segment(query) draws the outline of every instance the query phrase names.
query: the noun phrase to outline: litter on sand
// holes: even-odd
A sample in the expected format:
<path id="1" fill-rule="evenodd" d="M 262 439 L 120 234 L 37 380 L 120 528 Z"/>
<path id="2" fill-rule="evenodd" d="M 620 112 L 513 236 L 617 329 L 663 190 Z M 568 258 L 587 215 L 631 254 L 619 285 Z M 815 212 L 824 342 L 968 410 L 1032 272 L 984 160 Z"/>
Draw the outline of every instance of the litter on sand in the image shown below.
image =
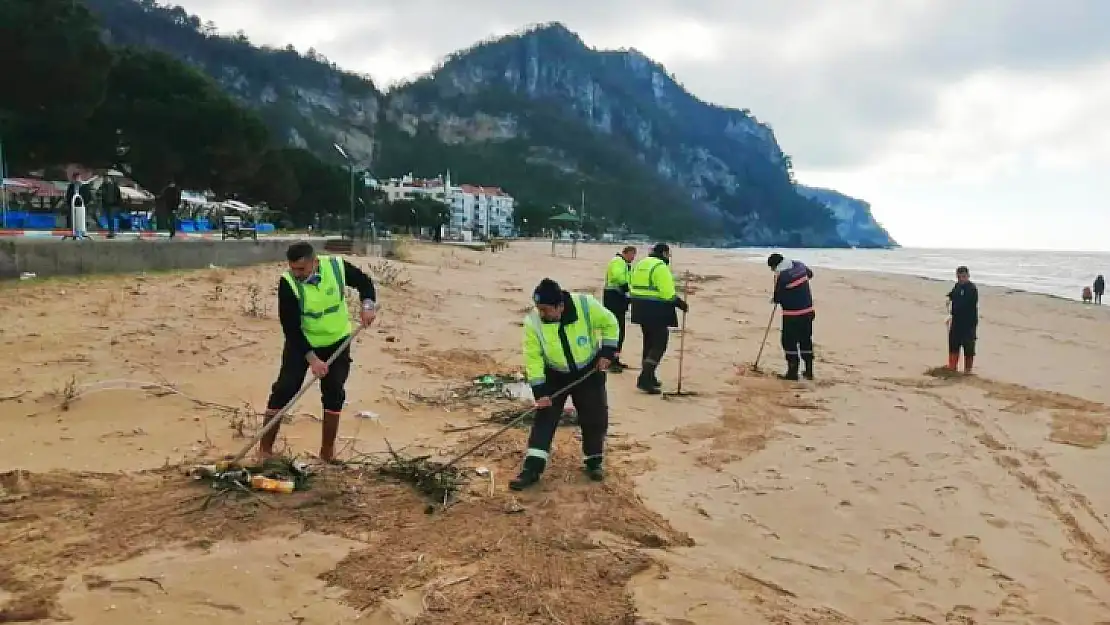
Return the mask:
<path id="1" fill-rule="evenodd" d="M 237 466 L 224 462 L 195 466 L 189 469 L 188 474 L 195 480 L 208 484 L 213 490 L 203 504 L 202 509 L 207 508 L 215 497 L 232 493 L 256 494 L 256 491 L 286 494 L 309 489 L 312 476 L 307 464 L 294 458 L 278 457 L 266 460 L 255 466 Z"/>

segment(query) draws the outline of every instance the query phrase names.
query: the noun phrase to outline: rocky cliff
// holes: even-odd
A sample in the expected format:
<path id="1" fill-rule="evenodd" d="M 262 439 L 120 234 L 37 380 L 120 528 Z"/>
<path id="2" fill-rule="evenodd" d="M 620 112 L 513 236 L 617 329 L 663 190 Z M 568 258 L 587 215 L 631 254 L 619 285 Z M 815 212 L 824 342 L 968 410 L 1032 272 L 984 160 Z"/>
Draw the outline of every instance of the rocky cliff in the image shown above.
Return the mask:
<path id="1" fill-rule="evenodd" d="M 867 248 L 881 248 L 898 247 L 898 244 L 884 228 L 875 220 L 868 202 L 848 196 L 833 190 L 797 185 L 798 192 L 804 196 L 819 202 L 831 210 L 837 222 L 837 232 L 850 246 Z"/>
<path id="2" fill-rule="evenodd" d="M 682 88 L 662 66 L 634 50 L 594 51 L 561 24 L 549 24 L 457 53 L 429 75 L 390 93 L 383 120 L 414 140 L 422 135 L 450 145 L 465 145 L 488 156 L 483 164 L 516 161 L 514 180 L 504 183 L 515 192 L 529 187 L 524 178 L 542 178 L 548 192 L 562 184 L 569 199 L 576 199 L 579 187 L 597 198 L 599 213 L 632 227 L 641 224 L 658 234 L 677 229 L 710 243 L 766 245 L 843 245 L 834 218 L 824 205 L 796 193 L 788 159 L 769 127 L 744 110 L 729 109 L 702 102 Z M 412 154 L 400 154 L 384 142 L 383 160 L 405 165 L 416 162 Z M 456 160 L 464 150 L 453 150 Z"/>
<path id="3" fill-rule="evenodd" d="M 331 159 L 333 141 L 345 144 L 358 162 L 369 162 L 372 156 L 374 132 L 378 119 L 380 93 L 369 78 L 343 71 L 313 50 L 303 56 L 292 48 L 277 49 L 253 46 L 243 32 L 231 37 L 218 36 L 215 24 L 203 22 L 180 7 L 160 5 L 153 0 L 83 0 L 105 28 L 107 42 L 117 45 L 130 45 L 161 50 L 189 63 L 214 79 L 228 92 L 241 102 L 255 108 L 275 133 L 291 146 L 307 148 Z"/>

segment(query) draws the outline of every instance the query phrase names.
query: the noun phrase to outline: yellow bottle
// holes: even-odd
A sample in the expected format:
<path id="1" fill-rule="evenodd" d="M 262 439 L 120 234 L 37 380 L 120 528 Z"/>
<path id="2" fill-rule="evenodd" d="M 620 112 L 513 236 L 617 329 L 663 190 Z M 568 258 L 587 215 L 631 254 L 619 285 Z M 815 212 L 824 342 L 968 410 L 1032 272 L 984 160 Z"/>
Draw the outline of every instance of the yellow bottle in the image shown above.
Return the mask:
<path id="1" fill-rule="evenodd" d="M 263 476 L 252 476 L 251 481 L 251 485 L 254 489 L 268 492 L 288 494 L 294 492 L 296 484 L 292 481 L 271 479 Z"/>

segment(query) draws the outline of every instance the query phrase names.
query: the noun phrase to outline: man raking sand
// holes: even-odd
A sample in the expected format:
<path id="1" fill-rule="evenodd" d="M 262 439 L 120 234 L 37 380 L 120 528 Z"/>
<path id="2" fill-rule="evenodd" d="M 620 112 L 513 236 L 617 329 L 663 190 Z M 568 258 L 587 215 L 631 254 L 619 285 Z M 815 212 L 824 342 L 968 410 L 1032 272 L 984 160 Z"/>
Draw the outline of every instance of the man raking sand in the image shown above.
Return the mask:
<path id="1" fill-rule="evenodd" d="M 362 327 L 369 326 L 376 317 L 376 291 L 372 280 L 360 269 L 342 259 L 332 256 L 317 256 L 310 243 L 300 242 L 290 246 L 286 254 L 290 269 L 280 278 L 278 286 L 279 317 L 285 339 L 280 370 L 271 390 L 265 415 L 267 423 L 297 395 L 308 371 L 320 379 L 323 413 L 320 458 L 326 462 L 333 462 L 340 417 L 346 399 L 345 384 L 350 371 L 351 359 L 348 339 L 352 329 L 346 302 L 346 288 L 351 287 L 357 290 L 362 303 L 360 317 Z M 260 440 L 259 455 L 264 458 L 272 456 L 280 424 L 276 424 Z"/>

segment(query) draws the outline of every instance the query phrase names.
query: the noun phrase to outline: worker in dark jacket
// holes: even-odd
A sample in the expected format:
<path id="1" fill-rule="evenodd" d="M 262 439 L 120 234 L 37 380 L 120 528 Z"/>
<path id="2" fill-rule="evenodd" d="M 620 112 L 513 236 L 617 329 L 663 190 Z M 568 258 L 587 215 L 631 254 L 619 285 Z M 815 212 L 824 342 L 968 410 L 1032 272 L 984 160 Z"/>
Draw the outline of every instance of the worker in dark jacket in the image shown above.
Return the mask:
<path id="1" fill-rule="evenodd" d="M 808 380 L 812 380 L 814 376 L 813 367 L 814 359 L 812 335 L 815 311 L 809 282 L 814 274 L 807 266 L 799 261 L 785 259 L 781 254 L 773 253 L 768 258 L 768 266 L 775 272 L 775 283 L 773 301 L 781 307 L 782 315 L 781 342 L 787 364 L 787 372 L 779 376 L 786 380 L 798 380 L 800 363 L 804 362 L 805 367 L 803 375 Z"/>
<path id="2" fill-rule="evenodd" d="M 590 294 L 569 294 L 551 279 L 545 279 L 533 290 L 535 309 L 523 321 L 522 345 L 527 381 L 531 386 L 537 410 L 528 441 L 528 447 L 521 473 L 508 484 L 512 490 L 522 490 L 538 482 L 547 465 L 553 440 L 568 395 L 572 398 L 579 418 L 585 472 L 592 481 L 604 480 L 603 467 L 604 446 L 608 425 L 608 411 L 605 372 L 615 358 L 618 335 L 617 318 Z"/>
<path id="3" fill-rule="evenodd" d="M 1097 304 L 1102 304 L 1102 297 L 1105 291 L 1105 281 L 1103 275 L 1099 274 L 1096 278 L 1093 285 L 1094 303 Z"/>
<path id="4" fill-rule="evenodd" d="M 619 337 L 616 357 L 609 370 L 614 373 L 620 373 L 628 366 L 620 360 L 620 356 L 626 334 L 626 319 L 629 306 L 629 279 L 631 271 L 631 264 L 635 259 L 637 249 L 633 246 L 626 246 L 616 255 L 610 261 L 607 267 L 603 295 L 603 304 L 616 317 L 619 327 Z"/>
<path id="5" fill-rule="evenodd" d="M 350 371 L 351 359 L 349 346 L 329 365 L 327 361 L 350 335 L 351 327 L 346 301 L 346 287 L 357 289 L 362 304 L 360 320 L 363 326 L 368 326 L 376 317 L 376 290 L 370 277 L 351 263 L 334 256 L 317 256 L 308 242 L 297 242 L 287 249 L 288 270 L 278 282 L 278 306 L 279 318 L 285 339 L 280 370 L 268 400 L 265 416 L 267 422 L 291 400 L 299 390 L 308 371 L 319 378 L 323 407 L 321 459 L 330 463 L 335 457 L 335 445 L 341 412 L 345 402 L 345 384 Z M 272 455 L 279 427 L 270 430 L 260 441 L 260 455 L 265 458 Z"/>
<path id="6" fill-rule="evenodd" d="M 956 271 L 957 281 L 947 296 L 948 301 L 946 305 L 949 313 L 947 321 L 949 350 L 948 369 L 955 371 L 958 367 L 961 349 L 964 357 L 964 372 L 970 374 L 973 369 L 977 336 L 978 312 L 978 294 L 976 285 L 970 280 L 969 269 L 965 266 L 959 266 Z"/>
<path id="7" fill-rule="evenodd" d="M 667 244 L 659 243 L 654 246 L 650 255 L 639 261 L 633 267 L 629 281 L 632 323 L 640 325 L 643 336 L 642 370 L 637 382 L 637 389 L 649 394 L 660 394 L 662 385 L 655 375 L 656 370 L 667 349 L 670 328 L 678 327 L 677 309 L 688 312 L 688 304 L 677 295 L 674 278 L 669 267 L 671 252 Z"/>

